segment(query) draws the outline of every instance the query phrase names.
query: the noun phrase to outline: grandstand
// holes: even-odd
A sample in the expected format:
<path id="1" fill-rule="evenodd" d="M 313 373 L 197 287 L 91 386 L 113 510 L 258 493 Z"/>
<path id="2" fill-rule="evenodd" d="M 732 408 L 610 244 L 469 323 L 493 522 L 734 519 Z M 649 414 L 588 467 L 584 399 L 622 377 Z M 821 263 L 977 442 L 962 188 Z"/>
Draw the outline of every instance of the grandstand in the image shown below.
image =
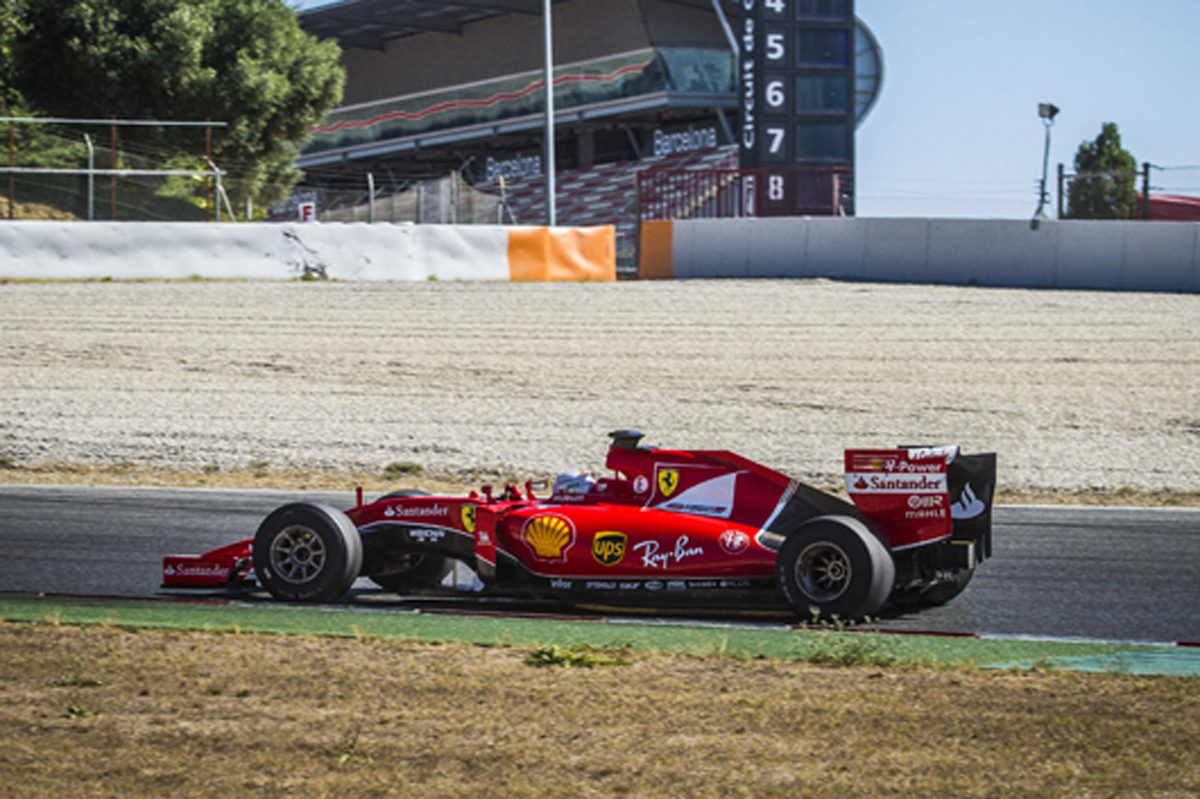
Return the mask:
<path id="1" fill-rule="evenodd" d="M 544 110 L 542 0 L 348 0 L 301 13 L 301 25 L 312 34 L 340 41 L 348 80 L 344 100 L 313 133 L 298 164 L 307 174 L 302 190 L 317 199 L 320 218 L 358 218 L 372 185 L 376 203 L 421 189 L 449 194 L 485 211 L 469 214 L 464 206 L 443 204 L 452 218 L 424 216 L 411 221 L 496 221 L 541 224 L 546 217 L 543 153 Z M 564 225 L 616 224 L 619 261 L 630 264 L 638 214 L 637 173 L 644 170 L 733 169 L 738 168 L 739 84 L 733 32 L 740 24 L 741 3 L 730 0 L 557 0 L 553 3 L 557 222 Z M 861 118 L 878 88 L 878 49 L 859 22 L 857 96 L 851 91 L 847 115 Z M 797 15 L 817 15 L 817 25 L 852 25 L 852 0 L 794 0 Z M 870 44 L 871 69 L 862 69 L 863 34 Z M 852 172 L 852 150 L 837 165 Z M 475 197 L 475 193 L 497 198 L 491 206 Z M 854 77 L 854 62 L 841 71 Z M 852 198 L 839 207 L 852 213 Z M 848 21 L 821 18 L 848 14 Z M 407 207 L 425 208 L 414 198 Z"/>

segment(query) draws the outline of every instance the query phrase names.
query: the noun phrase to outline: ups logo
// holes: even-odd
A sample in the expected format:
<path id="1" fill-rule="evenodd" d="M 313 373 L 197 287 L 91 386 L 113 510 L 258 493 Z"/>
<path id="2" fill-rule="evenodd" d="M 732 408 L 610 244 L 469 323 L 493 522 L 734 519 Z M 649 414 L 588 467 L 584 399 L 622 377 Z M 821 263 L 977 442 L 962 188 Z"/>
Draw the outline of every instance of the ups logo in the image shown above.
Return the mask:
<path id="1" fill-rule="evenodd" d="M 597 533 L 593 541 L 592 553 L 595 559 L 604 566 L 614 566 L 623 559 L 626 549 L 627 536 L 619 532 L 610 531 Z"/>

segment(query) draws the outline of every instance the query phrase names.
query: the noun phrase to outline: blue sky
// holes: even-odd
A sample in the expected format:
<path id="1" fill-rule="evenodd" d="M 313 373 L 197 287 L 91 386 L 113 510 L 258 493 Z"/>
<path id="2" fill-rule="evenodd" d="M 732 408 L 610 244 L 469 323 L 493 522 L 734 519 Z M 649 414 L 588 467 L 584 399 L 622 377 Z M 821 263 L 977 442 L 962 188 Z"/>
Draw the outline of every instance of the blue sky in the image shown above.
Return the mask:
<path id="1" fill-rule="evenodd" d="M 1036 110 L 1039 102 L 1052 102 L 1061 109 L 1052 131 L 1050 179 L 1052 192 L 1056 163 L 1071 165 L 1079 143 L 1096 138 L 1104 122 L 1117 122 L 1125 148 L 1139 161 L 1173 169 L 1152 171 L 1152 186 L 1166 193 L 1200 195 L 1200 0 L 856 0 L 856 13 L 874 33 L 884 53 L 884 80 L 879 100 L 858 131 L 856 172 L 858 216 L 1030 218 L 1036 208 L 1045 134 Z M 324 0 L 302 0 L 300 8 L 324 5 Z"/>
<path id="2" fill-rule="evenodd" d="M 856 0 L 856 15 L 873 31 L 884 53 L 884 82 L 877 104 L 858 130 L 856 174 L 859 216 L 1030 218 L 1036 208 L 1045 134 L 1036 110 L 1039 102 L 1051 101 L 1061 109 L 1052 130 L 1050 180 L 1059 161 L 1070 167 L 1080 142 L 1096 138 L 1104 122 L 1117 122 L 1124 146 L 1138 161 L 1166 167 L 1200 167 L 1200 0 Z M 1200 169 L 1151 171 L 1151 183 L 1165 192 L 1200 195 Z"/>

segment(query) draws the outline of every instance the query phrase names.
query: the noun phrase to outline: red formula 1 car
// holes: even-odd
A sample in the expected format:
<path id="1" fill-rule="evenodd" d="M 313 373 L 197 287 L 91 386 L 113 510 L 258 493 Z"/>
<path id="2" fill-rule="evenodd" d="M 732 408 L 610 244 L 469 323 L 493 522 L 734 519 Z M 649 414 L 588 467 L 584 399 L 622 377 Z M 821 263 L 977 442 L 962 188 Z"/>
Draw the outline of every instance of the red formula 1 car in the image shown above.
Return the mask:
<path id="1" fill-rule="evenodd" d="M 475 571 L 483 594 L 519 591 L 572 603 L 738 607 L 789 606 L 804 620 L 816 615 L 856 620 L 886 605 L 919 606 L 945 603 L 963 590 L 977 565 L 992 554 L 991 510 L 996 470 L 995 454 L 963 455 L 954 447 L 846 451 L 844 481 L 853 505 L 730 452 L 667 450 L 640 446 L 640 432 L 615 431 L 606 464 L 614 475 L 597 481 L 580 472 L 561 476 L 548 499 L 535 498 L 533 485 L 452 497 L 400 491 L 343 512 L 321 504 L 296 501 L 270 513 L 252 538 L 197 556 L 168 556 L 163 563 L 164 588 L 262 585 L 275 599 L 324 603 L 341 597 L 361 575 L 398 594 L 440 586 L 458 560 Z"/>

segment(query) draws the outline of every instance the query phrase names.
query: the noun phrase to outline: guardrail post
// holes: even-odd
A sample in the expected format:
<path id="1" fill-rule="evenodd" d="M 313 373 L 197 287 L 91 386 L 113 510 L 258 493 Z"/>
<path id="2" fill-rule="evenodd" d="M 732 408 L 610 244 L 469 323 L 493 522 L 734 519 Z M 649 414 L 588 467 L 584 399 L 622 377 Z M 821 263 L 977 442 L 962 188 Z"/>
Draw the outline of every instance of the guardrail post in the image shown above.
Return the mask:
<path id="1" fill-rule="evenodd" d="M 8 217 L 11 222 L 15 217 L 15 173 L 10 171 L 8 183 Z M 9 164 L 10 170 L 15 167 L 15 143 L 14 122 L 9 122 Z"/>

